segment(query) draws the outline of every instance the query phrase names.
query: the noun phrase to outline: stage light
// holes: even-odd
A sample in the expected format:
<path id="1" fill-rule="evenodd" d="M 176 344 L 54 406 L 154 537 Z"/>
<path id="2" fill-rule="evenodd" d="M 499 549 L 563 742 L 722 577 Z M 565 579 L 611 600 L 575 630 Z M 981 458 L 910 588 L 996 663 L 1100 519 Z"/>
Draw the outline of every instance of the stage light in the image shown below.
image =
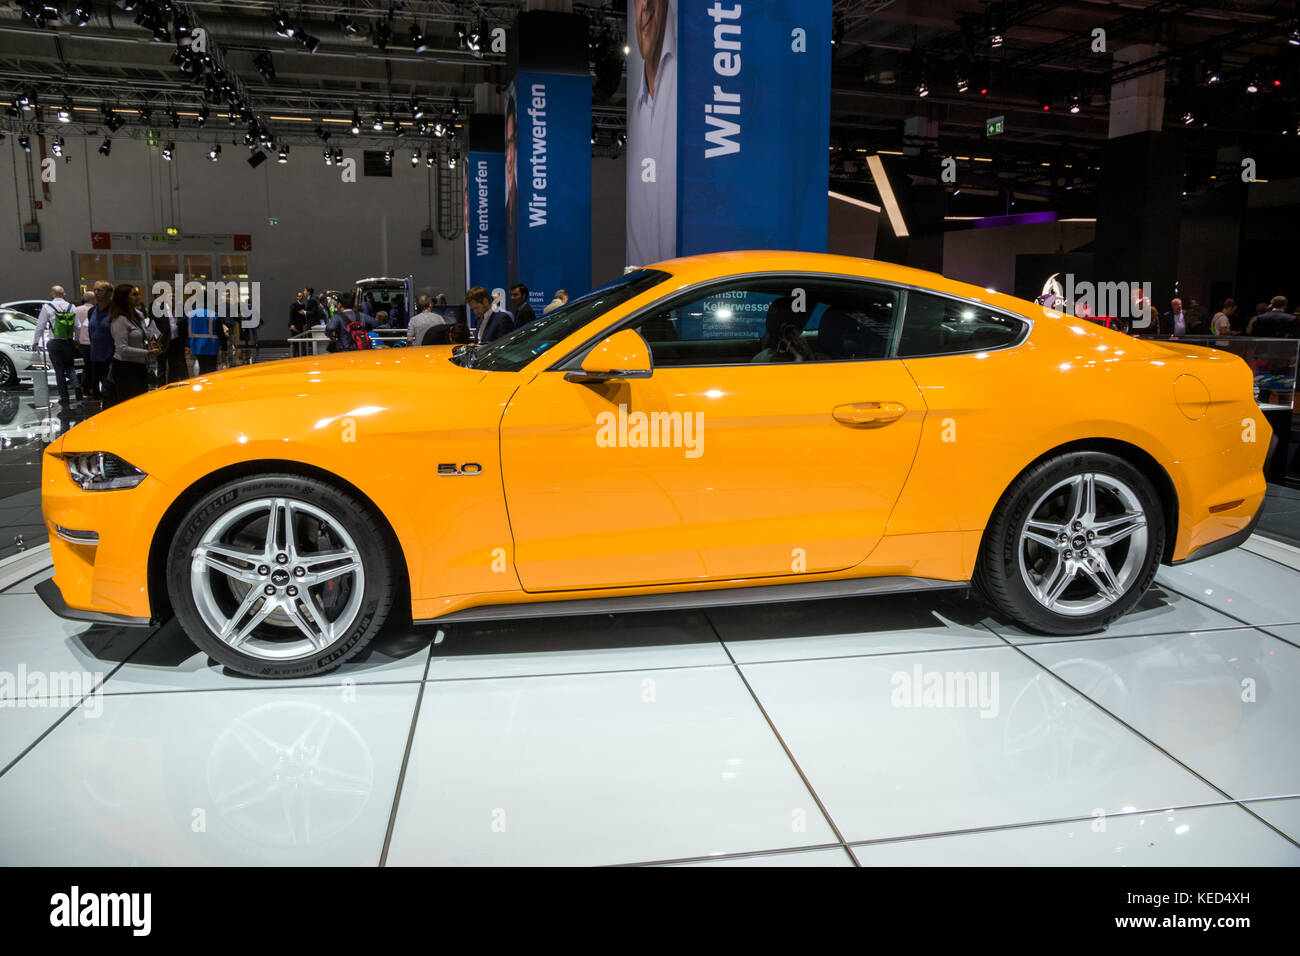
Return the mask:
<path id="1" fill-rule="evenodd" d="M 114 111 L 105 109 L 105 124 L 110 132 L 115 132 L 120 129 L 124 122 Z"/>
<path id="2" fill-rule="evenodd" d="M 441 118 L 433 125 L 433 132 L 436 137 L 441 138 L 445 135 L 446 129 L 445 123 Z"/>
<path id="3" fill-rule="evenodd" d="M 410 163 L 412 167 L 418 167 L 420 160 L 420 152 L 418 149 L 412 152 Z"/>
<path id="4" fill-rule="evenodd" d="M 175 148 L 175 142 L 169 142 L 163 146 L 161 152 L 162 158 L 166 161 L 170 161 L 173 159 Z"/>
<path id="5" fill-rule="evenodd" d="M 382 114 L 377 113 L 372 122 L 372 129 L 377 132 L 382 132 L 384 128 L 384 122 Z"/>
<path id="6" fill-rule="evenodd" d="M 106 157 L 110 155 L 112 147 L 112 143 L 111 139 L 106 137 L 99 147 L 97 152 L 101 155 Z"/>
<path id="7" fill-rule="evenodd" d="M 289 148 L 286 144 L 279 149 L 277 162 L 280 164 L 288 164 Z"/>
<path id="8" fill-rule="evenodd" d="M 323 126 L 319 125 L 316 128 L 315 133 L 323 142 L 327 142 L 330 137 L 330 133 Z"/>
<path id="9" fill-rule="evenodd" d="M 418 54 L 426 52 L 429 48 L 426 38 L 416 24 L 412 24 L 410 28 L 409 35 L 410 44 L 414 52 Z"/>
<path id="10" fill-rule="evenodd" d="M 914 91 L 918 97 L 925 97 L 929 95 L 929 90 L 928 86 L 924 80 L 919 80 L 914 87 Z"/>
<path id="11" fill-rule="evenodd" d="M 590 141 L 591 145 L 596 145 L 598 138 L 598 131 L 594 125 L 591 130 Z"/>
<path id="12" fill-rule="evenodd" d="M 956 77 L 956 88 L 958 93 L 964 93 L 968 91 L 969 87 L 969 78 L 963 74 L 959 73 Z"/>
<path id="13" fill-rule="evenodd" d="M 70 16 L 74 25 L 78 27 L 83 27 L 87 26 L 91 18 L 89 4 L 78 3 L 73 6 Z"/>
<path id="14" fill-rule="evenodd" d="M 833 49 L 837 48 L 844 39 L 845 31 L 844 16 L 842 10 L 836 10 L 834 14 L 831 40 L 831 44 Z"/>
<path id="15" fill-rule="evenodd" d="M 358 110 L 354 110 L 350 129 L 351 135 L 359 135 L 361 122 Z"/>
<path id="16" fill-rule="evenodd" d="M 179 112 L 174 109 L 169 109 L 168 112 L 169 121 L 173 129 L 177 129 L 180 128 L 181 120 Z"/>
<path id="17" fill-rule="evenodd" d="M 145 106 L 138 109 L 138 114 L 142 123 L 147 125 L 152 121 L 152 111 L 150 107 Z"/>
<path id="18" fill-rule="evenodd" d="M 296 33 L 296 29 L 287 19 L 282 13 L 277 10 L 274 14 L 273 18 L 276 34 L 281 37 L 286 39 L 293 38 Z"/>
<path id="19" fill-rule="evenodd" d="M 376 22 L 373 28 L 373 42 L 376 47 L 381 50 L 386 50 L 388 44 L 391 38 L 392 28 L 391 24 L 386 20 L 381 20 Z"/>
<path id="20" fill-rule="evenodd" d="M 453 153 L 448 155 L 448 168 L 453 170 L 456 168 L 458 159 L 457 154 Z"/>
<path id="21" fill-rule="evenodd" d="M 51 150 L 54 156 L 58 157 L 62 157 L 64 153 L 65 141 L 63 137 L 59 136 L 51 143 Z"/>
<path id="22" fill-rule="evenodd" d="M 1001 33 L 995 32 L 990 37 L 990 46 L 995 49 L 1002 47 L 1004 39 Z"/>
<path id="23" fill-rule="evenodd" d="M 406 133 L 405 129 L 399 120 L 394 116 L 393 125 L 393 132 L 394 136 L 400 138 L 404 137 Z"/>
<path id="24" fill-rule="evenodd" d="M 207 154 L 209 160 L 214 163 L 219 161 L 221 154 L 221 148 L 220 144 L 214 144 L 209 150 Z"/>
<path id="25" fill-rule="evenodd" d="M 200 128 L 206 127 L 209 115 L 209 109 L 205 106 L 200 106 L 196 119 L 196 125 Z"/>
<path id="26" fill-rule="evenodd" d="M 1073 114 L 1078 114 L 1081 110 L 1081 96 L 1077 93 L 1071 93 L 1068 98 L 1069 104 L 1069 111 Z"/>
<path id="27" fill-rule="evenodd" d="M 1192 125 L 1195 121 L 1195 115 L 1190 109 L 1184 113 L 1182 118 L 1184 125 Z"/>
<path id="28" fill-rule="evenodd" d="M 1295 46 L 1300 46 L 1300 27 L 1298 27 L 1291 32 L 1288 40 L 1289 44 Z"/>
<path id="29" fill-rule="evenodd" d="M 1257 78 L 1253 78 L 1248 84 L 1246 88 L 1246 92 L 1253 94 L 1257 93 L 1259 89 L 1259 82 Z"/>
<path id="30" fill-rule="evenodd" d="M 416 99 L 412 98 L 409 103 L 410 109 L 413 119 L 418 120 L 422 119 L 425 115 L 425 111 L 421 104 Z"/>
<path id="31" fill-rule="evenodd" d="M 310 54 L 314 54 L 319 47 L 321 42 L 319 38 L 309 35 L 304 32 L 300 32 L 298 38 L 300 45 Z"/>
<path id="32" fill-rule="evenodd" d="M 361 32 L 360 28 L 355 21 L 350 15 L 342 14 L 336 14 L 336 21 L 347 36 L 352 37 L 358 36 Z"/>
<path id="33" fill-rule="evenodd" d="M 273 60 L 269 51 L 260 51 L 253 59 L 253 64 L 257 70 L 266 81 L 274 81 L 276 77 L 276 73 Z"/>
<path id="34" fill-rule="evenodd" d="M 73 107 L 70 99 L 65 99 L 64 105 L 60 107 L 57 113 L 57 118 L 60 123 L 70 123 L 72 118 L 73 111 Z"/>
<path id="35" fill-rule="evenodd" d="M 29 153 L 31 152 L 31 148 L 30 137 L 23 135 L 18 138 L 18 144 L 23 151 Z"/>
<path id="36" fill-rule="evenodd" d="M 328 148 L 323 149 L 323 157 L 326 166 L 333 166 L 333 152 Z"/>
<path id="37" fill-rule="evenodd" d="M 427 168 L 433 168 L 435 160 L 434 154 L 431 152 L 427 155 L 425 163 Z"/>

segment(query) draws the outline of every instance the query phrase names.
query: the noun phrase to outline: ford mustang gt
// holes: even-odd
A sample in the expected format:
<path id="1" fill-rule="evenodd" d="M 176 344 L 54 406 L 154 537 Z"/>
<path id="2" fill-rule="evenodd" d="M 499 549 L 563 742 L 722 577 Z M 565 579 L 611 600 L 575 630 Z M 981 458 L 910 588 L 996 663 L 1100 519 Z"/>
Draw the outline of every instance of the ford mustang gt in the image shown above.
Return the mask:
<path id="1" fill-rule="evenodd" d="M 175 616 L 198 648 L 238 673 L 286 677 L 324 672 L 358 653 L 392 613 L 440 622 L 778 601 L 976 585 L 1000 613 L 1037 632 L 1063 636 L 1100 630 L 1139 601 L 1161 564 L 1188 561 L 1235 547 L 1250 534 L 1263 500 L 1268 428 L 1253 398 L 1251 371 L 1236 356 L 1192 346 L 1146 342 L 991 291 L 900 266 L 836 256 L 740 251 L 679 259 L 639 269 L 488 345 L 351 352 L 255 365 L 192 379 L 125 402 L 75 427 L 46 450 L 41 482 L 56 575 L 37 589 L 53 611 L 73 619 L 146 625 Z"/>

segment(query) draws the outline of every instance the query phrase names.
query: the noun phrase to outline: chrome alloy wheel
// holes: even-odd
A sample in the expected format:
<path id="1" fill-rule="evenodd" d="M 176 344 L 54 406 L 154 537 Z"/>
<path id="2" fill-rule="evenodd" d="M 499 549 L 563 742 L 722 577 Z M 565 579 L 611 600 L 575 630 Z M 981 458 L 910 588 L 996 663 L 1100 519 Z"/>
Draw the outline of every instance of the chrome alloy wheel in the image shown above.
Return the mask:
<path id="1" fill-rule="evenodd" d="M 364 571 L 359 548 L 340 522 L 315 505 L 299 500 L 278 497 L 249 500 L 221 515 L 206 531 L 191 553 L 190 584 L 195 605 L 204 623 L 215 637 L 244 654 L 268 661 L 286 661 L 308 656 L 331 645 L 349 631 L 360 613 L 365 587 Z"/>
<path id="2" fill-rule="evenodd" d="M 1067 616 L 1084 616 L 1111 606 L 1125 594 L 1142 571 L 1148 548 L 1148 522 L 1138 495 L 1123 481 L 1109 474 L 1085 473 L 1058 482 L 1030 508 L 1020 531 L 1018 552 L 1021 575 L 1032 596 L 1048 611 Z"/>

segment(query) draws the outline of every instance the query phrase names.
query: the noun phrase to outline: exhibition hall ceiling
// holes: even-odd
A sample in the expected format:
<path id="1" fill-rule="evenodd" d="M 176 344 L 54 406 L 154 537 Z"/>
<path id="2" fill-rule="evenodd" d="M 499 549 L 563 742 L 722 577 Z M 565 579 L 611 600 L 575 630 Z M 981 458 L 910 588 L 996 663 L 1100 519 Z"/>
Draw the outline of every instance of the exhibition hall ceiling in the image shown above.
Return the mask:
<path id="1" fill-rule="evenodd" d="M 834 0 L 831 117 L 832 180 L 867 181 L 863 155 L 878 150 L 905 152 L 920 164 L 951 153 L 992 160 L 988 182 L 1056 194 L 1094 189 L 1101 146 L 1108 136 L 1111 93 L 1116 81 L 1163 76 L 1164 126 L 1184 131 L 1195 190 L 1208 184 L 1222 148 L 1290 152 L 1300 121 L 1295 94 L 1300 63 L 1300 13 L 1294 0 L 1225 0 L 1198 3 L 1169 0 Z M 431 0 L 279 3 L 272 1 L 159 3 L 142 0 L 42 3 L 0 2 L 0 104 L 24 95 L 36 98 L 40 112 L 0 117 L 7 131 L 57 126 L 56 111 L 69 110 L 76 131 L 101 133 L 111 115 L 121 121 L 115 136 L 142 136 L 159 129 L 167 139 L 238 139 L 256 122 L 278 143 L 348 142 L 457 149 L 447 137 L 473 108 L 476 88 L 503 89 L 510 71 L 498 28 L 508 29 L 524 3 Z M 626 83 L 622 74 L 627 5 L 644 0 L 608 0 L 572 6 L 590 22 L 595 154 L 610 156 L 622 149 Z M 198 64 L 187 46 L 200 28 L 206 32 L 210 62 Z M 1130 66 L 1116 67 L 1116 52 L 1136 47 Z M 1002 129 L 989 136 L 989 121 L 999 117 Z"/>

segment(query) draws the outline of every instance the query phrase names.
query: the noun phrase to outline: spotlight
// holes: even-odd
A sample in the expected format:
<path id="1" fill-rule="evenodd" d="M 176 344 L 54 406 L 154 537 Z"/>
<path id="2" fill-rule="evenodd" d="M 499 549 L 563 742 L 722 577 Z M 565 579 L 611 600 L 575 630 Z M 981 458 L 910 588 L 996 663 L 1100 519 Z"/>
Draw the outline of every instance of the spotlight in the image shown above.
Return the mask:
<path id="1" fill-rule="evenodd" d="M 1207 85 L 1216 85 L 1222 80 L 1218 70 L 1214 68 L 1210 68 L 1206 70 L 1205 81 Z"/>
<path id="2" fill-rule="evenodd" d="M 393 156 L 393 152 L 390 148 L 384 151 L 383 157 L 385 165 L 391 165 Z"/>
<path id="3" fill-rule="evenodd" d="M 55 157 L 59 157 L 63 156 L 65 144 L 65 140 L 62 136 L 58 136 L 51 144 L 51 151 Z"/>
<path id="4" fill-rule="evenodd" d="M 280 164 L 288 164 L 289 148 L 286 144 L 279 149 L 277 162 Z"/>
<path id="5" fill-rule="evenodd" d="M 344 160 L 344 153 L 342 148 L 336 148 L 334 151 L 334 164 L 337 165 L 342 164 Z"/>
<path id="6" fill-rule="evenodd" d="M 196 125 L 201 128 L 205 127 L 209 116 L 209 111 L 207 106 L 200 106 L 196 120 Z"/>
<path id="7" fill-rule="evenodd" d="M 419 29 L 417 25 L 411 24 L 409 36 L 410 44 L 414 52 L 418 54 L 427 52 L 429 46 L 424 35 Z"/>
<path id="8" fill-rule="evenodd" d="M 152 119 L 152 111 L 150 107 L 146 106 L 139 108 L 138 112 L 141 122 L 146 125 L 150 123 Z"/>
<path id="9" fill-rule="evenodd" d="M 60 107 L 57 113 L 57 120 L 62 123 L 67 123 L 71 122 L 73 111 L 72 101 L 66 98 L 64 106 Z"/>
<path id="10" fill-rule="evenodd" d="M 115 132 L 120 129 L 124 122 L 117 114 L 110 109 L 105 109 L 105 124 L 110 132 Z"/>
<path id="11" fill-rule="evenodd" d="M 358 36 L 361 32 L 360 28 L 355 21 L 350 15 L 342 14 L 337 14 L 335 18 L 340 27 L 347 36 L 352 37 Z"/>
<path id="12" fill-rule="evenodd" d="M 425 164 L 427 168 L 432 168 L 434 165 L 435 159 L 434 155 L 431 151 L 426 157 Z"/>
<path id="13" fill-rule="evenodd" d="M 598 134 L 597 130 L 594 125 L 591 130 L 590 143 L 592 146 L 596 145 L 598 138 Z"/>
<path id="14" fill-rule="evenodd" d="M 625 133 L 621 132 L 614 135 L 614 144 L 620 150 L 626 147 L 627 138 Z"/>
<path id="15" fill-rule="evenodd" d="M 470 28 L 466 31 L 465 46 L 475 57 L 483 57 L 483 42 L 488 33 L 487 21 L 483 18 L 477 26 Z"/>
<path id="16" fill-rule="evenodd" d="M 373 130 L 377 132 L 382 132 L 384 128 L 384 121 L 382 113 L 376 113 L 372 125 Z"/>
<path id="17" fill-rule="evenodd" d="M 1258 78 L 1252 78 L 1246 88 L 1246 92 L 1253 94 L 1257 93 L 1259 90 L 1259 83 Z"/>
<path id="18" fill-rule="evenodd" d="M 361 120 L 358 111 L 354 109 L 350 130 L 353 136 L 359 135 L 360 131 Z"/>
<path id="19" fill-rule="evenodd" d="M 392 28 L 391 23 L 387 20 L 380 20 L 375 23 L 373 27 L 373 42 L 376 47 L 381 50 L 386 50 L 392 34 Z"/>
<path id="20" fill-rule="evenodd" d="M 316 128 L 315 133 L 323 142 L 327 142 L 330 137 L 330 133 L 322 126 L 318 125 Z"/>
<path id="21" fill-rule="evenodd" d="M 630 45 L 625 43 L 622 47 L 622 52 L 624 56 L 630 55 Z"/>
<path id="22" fill-rule="evenodd" d="M 1081 96 L 1077 93 L 1072 93 L 1068 96 L 1069 108 L 1069 112 L 1073 114 L 1078 114 L 1081 110 Z"/>
<path id="23" fill-rule="evenodd" d="M 168 109 L 168 113 L 170 124 L 174 130 L 180 128 L 181 120 L 179 112 L 174 109 Z"/>
<path id="24" fill-rule="evenodd" d="M 1182 120 L 1185 125 L 1192 125 L 1195 121 L 1195 115 L 1190 109 L 1183 114 Z"/>
<path id="25" fill-rule="evenodd" d="M 304 33 L 300 33 L 298 38 L 301 45 L 309 54 L 314 54 L 319 47 L 321 42 L 319 38 Z"/>
<path id="26" fill-rule="evenodd" d="M 418 120 L 422 119 L 426 113 L 423 108 L 416 99 L 412 98 L 409 103 L 410 109 L 413 119 Z"/>
<path id="27" fill-rule="evenodd" d="M 919 97 L 925 97 L 929 95 L 929 90 L 928 86 L 924 80 L 921 80 L 916 83 L 914 90 L 915 94 Z"/>
<path id="28" fill-rule="evenodd" d="M 444 120 L 440 119 L 433 125 L 433 132 L 435 137 L 442 138 L 446 132 L 446 125 Z"/>
<path id="29" fill-rule="evenodd" d="M 457 154 L 453 153 L 448 155 L 448 168 L 453 170 L 456 168 L 458 159 Z"/>
<path id="30" fill-rule="evenodd" d="M 21 149 L 25 152 L 30 153 L 31 147 L 30 138 L 25 135 L 19 136 L 18 142 Z"/>
<path id="31" fill-rule="evenodd" d="M 106 137 L 99 147 L 97 152 L 101 155 L 107 157 L 110 155 L 112 147 L 112 143 L 111 139 Z"/>
<path id="32" fill-rule="evenodd" d="M 410 163 L 413 168 L 418 167 L 420 160 L 420 151 L 417 149 L 412 152 Z"/>
<path id="33" fill-rule="evenodd" d="M 831 42 L 832 48 L 838 48 L 843 40 L 845 33 L 844 15 L 842 10 L 837 10 L 834 15 Z"/>
<path id="34" fill-rule="evenodd" d="M 175 148 L 175 142 L 169 142 L 163 146 L 161 152 L 162 158 L 167 161 L 171 161 L 173 159 Z"/>
<path id="35" fill-rule="evenodd" d="M 293 38 L 296 34 L 296 29 L 281 12 L 275 11 L 273 18 L 276 34 L 281 37 L 286 39 Z"/>
<path id="36" fill-rule="evenodd" d="M 178 11 L 174 15 L 173 22 L 176 32 L 178 45 L 183 46 L 188 46 L 192 44 L 192 37 L 190 24 L 187 15 L 182 11 Z"/>
<path id="37" fill-rule="evenodd" d="M 276 73 L 272 57 L 269 51 L 260 51 L 253 59 L 253 64 L 264 79 L 269 82 L 274 81 L 276 77 Z"/>
<path id="38" fill-rule="evenodd" d="M 333 153 L 331 149 L 325 148 L 323 151 L 323 157 L 326 166 L 333 166 Z"/>
<path id="39" fill-rule="evenodd" d="M 221 148 L 220 144 L 214 144 L 209 150 L 207 154 L 210 161 L 214 163 L 219 161 L 221 154 Z"/>
<path id="40" fill-rule="evenodd" d="M 969 87 L 969 79 L 966 75 L 959 73 L 956 78 L 956 88 L 959 93 L 964 93 L 968 91 Z"/>
<path id="41" fill-rule="evenodd" d="M 31 108 L 32 99 L 29 93 L 24 89 L 17 92 L 13 99 L 13 103 L 21 109 L 26 110 Z"/>
<path id="42" fill-rule="evenodd" d="M 1300 27 L 1298 27 L 1291 32 L 1288 40 L 1289 44 L 1295 46 L 1300 46 Z"/>
<path id="43" fill-rule="evenodd" d="M 90 20 L 90 9 L 88 3 L 78 3 L 73 5 L 71 12 L 70 17 L 74 25 L 78 27 L 86 27 Z"/>

